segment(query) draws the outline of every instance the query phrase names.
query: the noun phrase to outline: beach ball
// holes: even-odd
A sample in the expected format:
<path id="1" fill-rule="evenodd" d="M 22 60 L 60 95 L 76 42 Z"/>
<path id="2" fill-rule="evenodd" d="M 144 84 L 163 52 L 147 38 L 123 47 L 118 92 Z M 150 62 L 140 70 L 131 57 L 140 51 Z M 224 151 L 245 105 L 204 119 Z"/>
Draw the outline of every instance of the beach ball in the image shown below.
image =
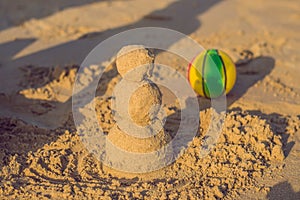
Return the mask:
<path id="1" fill-rule="evenodd" d="M 189 63 L 187 75 L 188 80 L 191 86 L 197 94 L 207 98 L 215 98 L 225 94 L 228 94 L 233 87 L 235 83 L 236 79 L 236 68 L 234 63 L 230 57 L 224 52 L 220 50 L 214 49 L 209 49 L 202 52 L 193 59 L 191 63 Z"/>

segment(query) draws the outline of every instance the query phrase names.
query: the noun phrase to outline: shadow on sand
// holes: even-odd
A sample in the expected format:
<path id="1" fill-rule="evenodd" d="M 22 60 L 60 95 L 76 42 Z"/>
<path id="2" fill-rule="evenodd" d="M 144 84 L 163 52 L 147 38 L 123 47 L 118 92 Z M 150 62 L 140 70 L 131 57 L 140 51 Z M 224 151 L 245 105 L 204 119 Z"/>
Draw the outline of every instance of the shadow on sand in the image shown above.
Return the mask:
<path id="1" fill-rule="evenodd" d="M 281 200 L 283 199 L 288 200 L 293 200 L 300 199 L 300 191 L 296 192 L 293 189 L 291 185 L 291 184 L 286 181 L 279 183 L 272 187 L 270 191 L 267 196 L 268 199 L 271 200 Z"/>
<path id="2" fill-rule="evenodd" d="M 145 16 L 138 21 L 129 25 L 119 27 L 100 32 L 94 32 L 83 35 L 77 40 L 72 41 L 61 44 L 14 60 L 11 54 L 6 55 L 6 61 L 10 61 L 13 66 L 33 65 L 40 66 L 50 66 L 70 64 L 77 64 L 81 63 L 88 53 L 98 44 L 111 36 L 130 29 L 142 27 L 160 27 L 167 28 L 181 32 L 187 35 L 191 34 L 199 28 L 201 24 L 197 17 L 218 3 L 219 3 L 219 0 L 213 0 L 209 1 L 201 0 L 197 1 L 191 0 L 180 0 L 172 3 L 163 9 L 154 11 Z M 13 47 L 13 51 L 17 52 L 24 48 L 26 43 L 28 45 L 32 43 L 34 39 L 27 39 L 23 40 L 18 40 L 7 43 L 2 47 L 0 46 L 4 53 L 8 48 Z M 170 40 L 170 45 L 176 42 Z M 3 56 L 1 54 L 0 63 Z"/>
<path id="3" fill-rule="evenodd" d="M 4 19 L 2 23 L 0 23 L 0 31 L 4 29 L 10 28 L 12 26 L 16 26 L 21 24 L 31 19 L 38 19 L 42 18 L 71 7 L 81 6 L 89 3 L 96 2 L 96 0 L 55 0 L 50 3 L 46 3 L 42 1 L 36 0 L 29 0 L 25 1 L 19 0 L 15 0 L 14 3 L 11 3 L 10 0 L 2 0 L 0 3 L 1 13 L 0 15 L 2 19 Z M 13 13 L 15 17 L 10 17 Z"/>

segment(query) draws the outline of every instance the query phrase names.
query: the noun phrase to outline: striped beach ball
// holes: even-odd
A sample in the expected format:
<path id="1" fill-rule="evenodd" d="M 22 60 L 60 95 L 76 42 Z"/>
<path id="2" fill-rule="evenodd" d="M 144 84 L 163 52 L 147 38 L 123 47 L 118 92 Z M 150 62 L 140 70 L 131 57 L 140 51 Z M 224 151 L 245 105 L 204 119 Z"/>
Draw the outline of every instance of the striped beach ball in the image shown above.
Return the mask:
<path id="1" fill-rule="evenodd" d="M 189 64 L 188 69 L 187 77 L 190 84 L 197 94 L 207 98 L 215 98 L 224 94 L 228 94 L 233 87 L 235 83 L 236 79 L 236 69 L 235 65 L 230 57 L 224 52 L 220 50 L 214 49 L 210 49 L 202 52 L 194 58 L 192 62 Z"/>

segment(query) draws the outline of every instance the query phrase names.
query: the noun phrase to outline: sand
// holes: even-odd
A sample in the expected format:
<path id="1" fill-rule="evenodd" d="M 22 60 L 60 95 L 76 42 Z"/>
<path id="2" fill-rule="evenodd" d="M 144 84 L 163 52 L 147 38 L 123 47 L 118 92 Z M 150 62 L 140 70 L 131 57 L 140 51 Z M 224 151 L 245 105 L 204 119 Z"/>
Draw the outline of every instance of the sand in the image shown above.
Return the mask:
<path id="1" fill-rule="evenodd" d="M 159 1 L 135 0 L 131 1 L 76 1 L 72 4 L 67 1 L 57 4 L 45 5 L 34 1 L 30 6 L 25 3 L 8 1 L 0 3 L 1 16 L 0 31 L 0 138 L 0 199 L 134 199 L 300 199 L 300 193 L 300 144 L 300 105 L 299 56 L 299 12 L 300 6 L 298 1 L 263 1 L 255 0 L 250 3 L 237 1 L 175 1 L 171 0 Z M 200 106 L 200 125 L 197 136 L 189 143 L 185 152 L 172 164 L 159 170 L 143 174 L 127 173 L 107 167 L 85 148 L 80 139 L 72 117 L 72 94 L 74 81 L 80 64 L 88 52 L 99 42 L 121 31 L 142 26 L 162 26 L 180 31 L 188 35 L 206 48 L 220 48 L 232 57 L 237 66 L 237 83 L 227 97 L 227 110 L 221 134 L 212 150 L 206 157 L 202 157 L 201 150 L 208 140 L 205 135 L 213 112 L 208 99 L 198 98 Z M 128 136 L 116 129 L 114 115 L 111 105 L 113 89 L 122 78 L 118 72 L 115 56 L 103 75 L 96 92 L 95 107 L 99 123 L 112 142 L 129 151 L 138 152 L 152 151 L 167 143 L 172 139 L 180 121 L 180 107 L 174 95 L 164 87 L 158 86 L 162 96 L 161 102 L 164 112 L 168 117 L 163 131 L 155 137 L 144 139 L 139 139 Z M 156 51 L 155 62 L 171 66 L 182 74 L 186 74 L 187 62 L 180 57 L 164 51 Z M 131 60 L 124 57 L 124 62 Z M 138 142 L 137 147 L 131 144 Z M 153 74 L 159 78 L 160 74 Z"/>
<path id="2" fill-rule="evenodd" d="M 144 80 L 148 78 L 146 77 L 152 76 L 154 57 L 153 53 L 141 45 L 127 45 L 129 46 L 125 46 L 121 49 L 120 50 L 117 55 L 116 62 L 117 69 L 120 75 L 125 79 L 126 79 L 130 81 L 139 82 Z"/>
<path id="3" fill-rule="evenodd" d="M 116 60 L 116 67 L 118 71 L 122 78 L 130 82 L 125 84 L 129 85 L 131 81 L 133 84 L 137 83 L 137 88 L 130 94 L 130 88 L 127 90 L 124 86 L 119 89 L 124 91 L 130 95 L 127 103 L 128 103 L 128 115 L 122 116 L 122 113 L 118 113 L 118 110 L 114 111 L 122 118 L 130 123 L 132 122 L 140 126 L 145 126 L 150 124 L 156 116 L 159 111 L 161 105 L 162 99 L 162 95 L 157 85 L 149 80 L 152 75 L 154 64 L 154 55 L 147 49 L 143 46 L 133 45 L 124 46 L 118 53 Z M 122 95 L 122 91 L 115 91 L 115 93 L 121 93 L 117 98 L 127 99 Z M 126 104 L 120 106 L 124 107 Z"/>
<path id="4" fill-rule="evenodd" d="M 162 196 L 173 198 L 179 197 L 202 198 L 217 198 L 228 197 L 235 198 L 245 190 L 252 190 L 267 194 L 270 190 L 269 186 L 257 182 L 256 178 L 269 177 L 281 172 L 285 165 L 283 162 L 284 158 L 282 136 L 273 132 L 271 126 L 275 126 L 277 122 L 269 122 L 277 119 L 270 116 L 269 121 L 258 116 L 238 110 L 231 110 L 226 117 L 226 124 L 215 148 L 207 157 L 201 159 L 200 149 L 205 135 L 200 135 L 191 142 L 185 154 L 169 167 L 149 174 L 129 174 L 113 170 L 104 166 L 85 149 L 71 124 L 67 124 L 70 130 L 59 128 L 55 130 L 45 130 L 25 123 L 20 120 L 16 120 L 5 118 L 1 118 L 1 145 L 7 148 L 1 150 L 2 168 L 1 175 L 3 183 L 1 195 L 13 198 L 31 198 L 35 197 L 68 198 L 74 197 L 81 198 L 104 196 L 108 197 L 129 199 L 133 197 L 150 199 L 154 197 L 158 198 Z M 113 133 L 109 138 L 127 150 L 134 151 L 139 151 L 139 146 L 128 145 L 128 137 L 122 139 L 122 134 Z M 201 130 L 205 131 L 207 123 L 210 118 L 210 110 L 200 111 L 201 119 Z M 289 129 L 294 129 L 298 126 L 293 119 L 288 119 Z M 139 145 L 146 145 L 150 143 L 144 143 L 140 141 Z M 48 143 L 41 147 L 39 143 Z M 146 150 L 153 150 L 153 146 Z M 290 135 L 296 133 L 289 131 Z M 34 153 L 32 148 L 37 149 Z"/>
<path id="5" fill-rule="evenodd" d="M 149 125 L 157 115 L 158 112 L 161 105 L 162 100 L 161 93 L 158 87 L 153 83 L 149 82 L 145 82 L 145 83 L 135 91 L 134 92 L 130 98 L 129 103 L 128 112 L 130 117 L 132 121 L 138 125 L 143 126 Z"/>

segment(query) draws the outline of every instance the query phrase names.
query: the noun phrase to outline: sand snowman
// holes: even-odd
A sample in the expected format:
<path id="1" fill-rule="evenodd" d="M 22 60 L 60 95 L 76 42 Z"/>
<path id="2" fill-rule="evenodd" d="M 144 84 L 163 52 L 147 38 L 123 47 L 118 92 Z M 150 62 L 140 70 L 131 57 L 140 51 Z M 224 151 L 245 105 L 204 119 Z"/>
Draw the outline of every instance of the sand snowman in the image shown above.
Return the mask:
<path id="1" fill-rule="evenodd" d="M 130 165 L 128 166 L 123 166 L 124 169 L 138 166 L 146 171 L 152 170 L 153 165 L 163 165 L 167 161 L 171 154 L 170 149 L 163 151 L 155 152 L 166 145 L 170 141 L 171 137 L 163 130 L 163 120 L 160 114 L 162 110 L 161 106 L 162 100 L 162 95 L 158 86 L 149 79 L 152 74 L 154 63 L 154 55 L 147 49 L 143 46 L 137 45 L 132 45 L 121 48 L 117 56 L 116 63 L 117 69 L 122 78 L 122 84 L 118 84 L 114 90 L 114 94 L 117 94 L 113 108 L 115 111 L 115 118 L 118 124 L 109 132 L 108 137 L 112 144 L 125 151 L 125 154 L 111 153 L 109 160 L 114 165 Z M 137 160 L 132 160 L 130 163 L 126 161 L 126 152 L 142 154 L 152 153 L 150 157 L 145 156 L 144 159 L 151 159 L 149 160 L 144 160 L 137 156 Z M 132 162 L 134 166 L 130 166 Z"/>

